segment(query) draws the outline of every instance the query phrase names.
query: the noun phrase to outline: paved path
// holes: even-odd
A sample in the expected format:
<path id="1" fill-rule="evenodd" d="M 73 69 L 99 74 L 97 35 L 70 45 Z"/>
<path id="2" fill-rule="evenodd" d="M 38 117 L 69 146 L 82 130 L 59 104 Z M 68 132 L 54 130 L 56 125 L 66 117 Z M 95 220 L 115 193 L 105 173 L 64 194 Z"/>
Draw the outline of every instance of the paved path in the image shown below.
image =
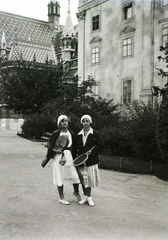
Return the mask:
<path id="1" fill-rule="evenodd" d="M 58 203 L 58 195 L 56 190 L 52 183 L 52 161 L 43 169 L 40 165 L 46 153 L 46 149 L 42 143 L 33 142 L 19 137 L 14 132 L 8 131 L 4 132 L 0 130 L 0 231 L 0 240 L 60 240 L 92 239 L 133 240 L 168 240 L 168 183 L 158 179 L 154 176 L 138 175 L 122 173 L 104 170 L 100 170 L 101 182 L 100 186 L 93 190 L 93 198 L 95 202 L 95 207 L 89 207 L 87 204 L 80 206 L 75 198 L 72 194 L 72 186 L 67 185 L 65 189 L 67 199 L 70 201 L 70 206 L 65 206 Z"/>

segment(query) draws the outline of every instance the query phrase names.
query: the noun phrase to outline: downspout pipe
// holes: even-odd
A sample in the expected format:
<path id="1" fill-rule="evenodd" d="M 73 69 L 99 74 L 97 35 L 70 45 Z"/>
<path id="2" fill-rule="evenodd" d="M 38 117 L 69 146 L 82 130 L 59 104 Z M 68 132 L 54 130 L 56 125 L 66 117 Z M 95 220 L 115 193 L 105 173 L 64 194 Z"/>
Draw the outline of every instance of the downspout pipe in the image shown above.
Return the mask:
<path id="1" fill-rule="evenodd" d="M 154 15 L 155 7 L 155 0 L 151 0 L 151 83 L 152 99 L 152 103 L 154 108 L 154 98 L 152 88 L 154 85 L 154 17 L 155 13 Z"/>

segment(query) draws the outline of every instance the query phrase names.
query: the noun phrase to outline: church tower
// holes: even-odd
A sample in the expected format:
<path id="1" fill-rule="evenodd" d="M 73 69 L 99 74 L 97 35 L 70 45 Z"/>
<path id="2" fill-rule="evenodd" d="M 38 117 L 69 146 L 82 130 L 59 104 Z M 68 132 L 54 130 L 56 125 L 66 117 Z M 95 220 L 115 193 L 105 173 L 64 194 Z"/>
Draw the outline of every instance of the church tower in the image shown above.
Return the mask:
<path id="1" fill-rule="evenodd" d="M 62 57 L 63 61 L 70 61 L 72 59 L 75 52 L 74 46 L 75 40 L 76 39 L 74 35 L 74 28 L 72 22 L 71 14 L 70 9 L 70 0 L 68 0 L 68 9 L 66 21 L 63 31 L 63 34 L 61 39 L 62 43 Z"/>
<path id="2" fill-rule="evenodd" d="M 59 26 L 60 12 L 60 6 L 59 1 L 55 0 L 50 0 L 48 3 L 48 20 L 49 24 L 53 26 L 56 30 L 59 30 Z"/>

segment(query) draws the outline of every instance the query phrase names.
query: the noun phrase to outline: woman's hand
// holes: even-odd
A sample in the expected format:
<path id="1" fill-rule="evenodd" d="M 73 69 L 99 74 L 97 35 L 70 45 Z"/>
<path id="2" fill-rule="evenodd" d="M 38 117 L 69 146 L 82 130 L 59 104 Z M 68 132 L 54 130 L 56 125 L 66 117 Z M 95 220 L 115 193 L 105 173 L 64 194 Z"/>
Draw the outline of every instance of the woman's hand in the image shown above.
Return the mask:
<path id="1" fill-rule="evenodd" d="M 88 150 L 90 151 L 87 151 L 88 155 L 91 155 L 92 154 L 92 150 Z"/>

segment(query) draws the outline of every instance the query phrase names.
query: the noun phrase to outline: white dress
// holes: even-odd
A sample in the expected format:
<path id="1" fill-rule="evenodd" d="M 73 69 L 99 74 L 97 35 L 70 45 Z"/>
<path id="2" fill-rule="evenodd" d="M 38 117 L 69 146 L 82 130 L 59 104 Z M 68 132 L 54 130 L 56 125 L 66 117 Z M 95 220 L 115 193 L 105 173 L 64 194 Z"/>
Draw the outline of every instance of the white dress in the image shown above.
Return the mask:
<path id="1" fill-rule="evenodd" d="M 56 154 L 53 160 L 53 184 L 56 186 L 61 186 L 66 183 L 70 183 L 71 184 L 76 183 L 80 183 L 79 177 L 75 167 L 73 165 L 73 160 L 72 155 L 70 150 L 64 150 L 64 154 L 66 161 L 65 165 L 63 167 L 59 162 L 62 156 L 62 154 Z M 64 135 L 68 136 L 69 142 L 68 146 L 66 147 L 71 147 L 72 143 L 72 137 L 70 132 L 68 131 L 67 133 L 61 132 L 59 136 Z"/>

